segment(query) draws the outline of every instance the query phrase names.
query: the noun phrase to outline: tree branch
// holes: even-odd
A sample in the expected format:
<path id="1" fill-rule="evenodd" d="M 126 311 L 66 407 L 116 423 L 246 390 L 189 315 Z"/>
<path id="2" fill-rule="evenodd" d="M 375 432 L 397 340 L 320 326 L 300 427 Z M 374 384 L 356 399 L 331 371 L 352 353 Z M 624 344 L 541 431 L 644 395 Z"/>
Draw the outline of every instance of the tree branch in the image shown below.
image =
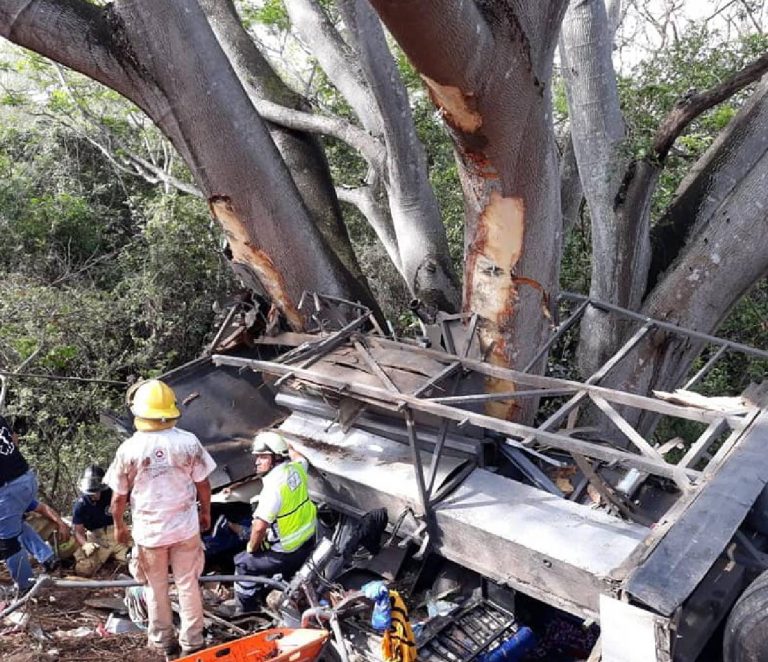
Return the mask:
<path id="1" fill-rule="evenodd" d="M 379 134 L 380 124 L 375 108 L 375 104 L 364 75 L 357 65 L 357 58 L 354 52 L 342 38 L 316 0 L 290 0 L 285 6 L 292 24 L 299 33 L 304 41 L 312 47 L 312 52 L 331 81 L 350 105 L 363 126 L 372 133 Z"/>
<path id="2" fill-rule="evenodd" d="M 365 218 L 381 242 L 391 260 L 402 275 L 402 267 L 398 245 L 391 218 L 385 206 L 378 203 L 370 186 L 355 188 L 336 187 L 336 193 L 339 200 L 356 207 Z"/>
<path id="3" fill-rule="evenodd" d="M 3 0 L 0 4 L 0 35 L 12 42 L 36 52 L 90 77 L 112 88 L 135 101 L 137 94 L 132 79 L 139 74 L 129 52 L 116 47 L 114 42 L 115 26 L 110 24 L 108 11 L 84 0 Z"/>
<path id="4" fill-rule="evenodd" d="M 361 153 L 369 164 L 378 169 L 384 167 L 385 151 L 381 143 L 364 130 L 347 121 L 337 117 L 331 117 L 292 109 L 264 99 L 253 99 L 256 109 L 264 119 L 284 127 L 297 130 L 328 135 L 339 139 Z"/>
<path id="5" fill-rule="evenodd" d="M 200 198 L 205 197 L 198 188 L 173 176 L 164 168 L 140 156 L 127 147 L 102 120 L 91 112 L 87 104 L 73 89 L 69 83 L 61 66 L 55 65 L 57 76 L 62 86 L 72 100 L 78 110 L 90 125 L 84 129 L 77 125 L 74 120 L 68 126 L 101 152 L 113 166 L 130 175 L 140 177 L 149 183 L 156 184 L 161 182 L 182 192 Z M 129 168 L 121 164 L 113 149 L 91 136 L 89 128 L 95 128 L 108 143 L 114 143 L 124 154 L 122 160 L 133 166 Z M 152 151 L 147 139 L 146 131 L 143 131 L 143 141 L 150 156 Z M 164 148 L 167 143 L 163 142 Z"/>
<path id="6" fill-rule="evenodd" d="M 768 70 L 768 53 L 765 53 L 726 80 L 704 92 L 693 94 L 679 101 L 663 121 L 654 135 L 653 146 L 655 157 L 659 162 L 663 163 L 675 141 L 691 121 L 709 109 L 727 99 L 748 85 L 757 80 Z"/>
<path id="7" fill-rule="evenodd" d="M 494 51 L 494 38 L 487 22 L 475 2 L 442 2 L 435 0 L 416 2 L 400 2 L 396 0 L 371 0 L 371 3 L 419 72 L 442 85 L 454 85 L 471 92 L 484 76 Z"/>

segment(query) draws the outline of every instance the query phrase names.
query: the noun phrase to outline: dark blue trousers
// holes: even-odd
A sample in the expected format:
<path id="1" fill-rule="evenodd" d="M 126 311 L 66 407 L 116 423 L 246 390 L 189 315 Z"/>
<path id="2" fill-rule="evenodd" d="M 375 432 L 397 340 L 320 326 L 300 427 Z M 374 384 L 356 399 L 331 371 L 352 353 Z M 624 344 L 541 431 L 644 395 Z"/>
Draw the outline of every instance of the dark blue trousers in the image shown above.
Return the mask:
<path id="1" fill-rule="evenodd" d="M 315 540 L 314 536 L 295 551 L 287 553 L 277 552 L 271 550 L 261 551 L 254 553 L 242 552 L 234 557 L 235 575 L 242 575 L 261 576 L 270 578 L 278 574 L 282 575 L 282 580 L 288 581 L 304 563 L 314 548 Z M 263 601 L 265 585 L 234 583 L 235 596 L 243 612 L 256 611 Z"/>

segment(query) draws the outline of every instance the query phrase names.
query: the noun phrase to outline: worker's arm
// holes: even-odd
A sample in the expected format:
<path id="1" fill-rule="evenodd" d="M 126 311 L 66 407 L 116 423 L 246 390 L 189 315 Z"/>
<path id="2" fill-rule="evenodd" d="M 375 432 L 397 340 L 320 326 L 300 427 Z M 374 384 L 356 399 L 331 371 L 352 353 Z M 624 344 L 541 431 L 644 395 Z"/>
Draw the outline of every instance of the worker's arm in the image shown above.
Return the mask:
<path id="1" fill-rule="evenodd" d="M 260 549 L 269 528 L 269 524 L 263 520 L 258 518 L 255 518 L 252 525 L 250 538 L 246 548 L 249 553 L 254 553 Z"/>
<path id="2" fill-rule="evenodd" d="M 211 494 L 211 487 L 208 479 L 203 479 L 205 480 L 195 483 L 198 499 L 200 504 L 199 515 L 200 529 L 202 533 L 210 529 L 211 523 L 211 512 L 210 508 Z"/>
<path id="3" fill-rule="evenodd" d="M 128 494 L 123 495 L 113 492 L 111 503 L 111 512 L 114 522 L 114 533 L 116 542 L 127 546 L 129 538 L 129 531 L 124 519 L 124 515 L 128 502 Z"/>
<path id="4" fill-rule="evenodd" d="M 38 504 L 34 511 L 52 522 L 56 525 L 59 537 L 62 542 L 64 542 L 68 540 L 70 536 L 70 527 L 63 520 L 57 511 L 46 504 L 40 503 L 38 501 Z"/>
<path id="5" fill-rule="evenodd" d="M 76 541 L 80 547 L 84 546 L 87 541 L 86 533 L 87 534 L 86 530 L 83 524 L 74 524 L 74 536 Z"/>
<path id="6" fill-rule="evenodd" d="M 291 461 L 295 461 L 302 462 L 305 466 L 308 466 L 308 462 L 305 456 L 303 456 L 299 451 L 295 450 L 293 446 L 289 444 L 288 447 L 288 451 Z"/>

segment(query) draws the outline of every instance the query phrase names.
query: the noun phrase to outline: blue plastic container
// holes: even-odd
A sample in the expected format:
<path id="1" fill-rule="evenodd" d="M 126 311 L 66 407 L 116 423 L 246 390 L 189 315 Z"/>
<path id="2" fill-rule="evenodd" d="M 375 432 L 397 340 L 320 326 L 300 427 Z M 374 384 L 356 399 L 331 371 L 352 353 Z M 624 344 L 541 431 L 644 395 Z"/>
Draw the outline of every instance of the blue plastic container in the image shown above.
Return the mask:
<path id="1" fill-rule="evenodd" d="M 504 641 L 496 648 L 479 658 L 480 662 L 519 662 L 526 653 L 535 647 L 536 643 L 536 639 L 532 630 L 527 627 L 520 627 L 514 636 Z"/>

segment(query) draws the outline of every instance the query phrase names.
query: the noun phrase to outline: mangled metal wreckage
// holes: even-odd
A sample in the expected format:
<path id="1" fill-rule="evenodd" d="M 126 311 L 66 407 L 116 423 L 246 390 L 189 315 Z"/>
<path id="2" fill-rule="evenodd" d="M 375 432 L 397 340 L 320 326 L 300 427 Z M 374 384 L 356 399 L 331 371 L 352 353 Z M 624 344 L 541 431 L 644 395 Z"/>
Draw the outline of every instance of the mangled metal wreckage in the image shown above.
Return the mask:
<path id="1" fill-rule="evenodd" d="M 733 399 L 708 399 L 692 392 L 725 352 L 739 352 L 751 359 L 766 360 L 767 352 L 690 331 L 574 295 L 562 295 L 557 309 L 569 313 L 529 365 L 533 365 L 574 332 L 587 305 L 621 316 L 638 330 L 599 371 L 582 382 L 506 369 L 482 362 L 475 340 L 476 317 L 444 315 L 417 340 L 386 337 L 366 310 L 360 309 L 351 322 L 311 335 L 285 333 L 242 341 L 247 335 L 232 313 L 207 356 L 165 376 L 183 400 L 183 424 L 205 441 L 219 463 L 213 487 L 230 486 L 226 500 L 259 491 L 247 453 L 250 435 L 273 424 L 310 460 L 313 498 L 352 516 L 386 507 L 391 530 L 409 546 L 415 559 L 441 557 L 480 575 L 485 582 L 599 624 L 602 660 L 696 660 L 716 627 L 733 610 L 726 631 L 726 659 L 737 660 L 745 637 L 754 646 L 759 633 L 738 621 L 741 591 L 768 566 L 768 512 L 761 496 L 768 480 L 768 416 L 760 387 Z M 646 397 L 601 386 L 601 381 L 653 330 L 699 343 L 708 358 L 679 393 Z M 631 412 L 644 412 L 697 430 L 697 438 L 686 446 L 678 436 L 665 443 L 651 444 L 629 423 Z M 535 428 L 486 415 L 487 402 L 535 397 L 544 413 Z M 488 376 L 509 384 L 506 393 L 484 394 L 483 382 Z M 334 309 L 337 301 L 316 295 L 310 298 L 319 314 Z M 578 414 L 589 409 L 592 426 L 577 428 Z"/>

